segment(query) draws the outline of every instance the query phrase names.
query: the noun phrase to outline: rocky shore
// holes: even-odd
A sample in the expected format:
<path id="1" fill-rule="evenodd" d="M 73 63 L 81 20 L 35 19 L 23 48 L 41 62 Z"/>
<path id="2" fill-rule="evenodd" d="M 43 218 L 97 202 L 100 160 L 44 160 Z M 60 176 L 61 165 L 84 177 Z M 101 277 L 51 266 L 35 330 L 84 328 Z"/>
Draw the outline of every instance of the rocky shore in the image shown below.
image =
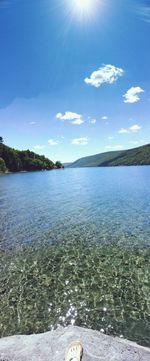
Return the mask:
<path id="1" fill-rule="evenodd" d="M 92 361 L 96 360 L 105 361 L 150 361 L 150 349 L 138 345 L 132 342 L 118 338 L 107 336 L 97 331 L 71 326 L 65 328 L 60 327 L 57 330 L 41 334 L 25 336 L 23 335 L 19 336 L 5 337 L 0 340 L 0 361 L 59 361 L 64 360 L 65 355 L 65 351 L 69 344 L 74 340 L 80 340 L 84 348 L 83 361 Z"/>

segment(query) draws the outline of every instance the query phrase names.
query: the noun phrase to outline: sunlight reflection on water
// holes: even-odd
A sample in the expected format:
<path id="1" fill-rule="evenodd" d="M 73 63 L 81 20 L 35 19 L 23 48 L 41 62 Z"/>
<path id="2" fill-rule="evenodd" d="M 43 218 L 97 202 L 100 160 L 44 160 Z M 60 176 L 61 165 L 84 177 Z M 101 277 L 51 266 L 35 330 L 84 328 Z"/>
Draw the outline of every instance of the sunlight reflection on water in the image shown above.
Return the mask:
<path id="1" fill-rule="evenodd" d="M 12 175 L 0 177 L 0 209 L 2 221 L 0 225 L 1 241 L 1 254 L 0 290 L 2 297 L 1 305 L 2 317 L 0 331 L 2 336 L 24 333 L 28 334 L 42 332 L 71 324 L 100 330 L 105 333 L 127 338 L 150 347 L 150 324 L 149 320 L 150 308 L 150 292 L 149 281 L 150 259 L 150 189 L 149 185 L 150 167 L 132 167 L 127 169 L 123 168 L 103 169 L 88 169 L 68 170 L 60 172 L 50 172 Z"/>

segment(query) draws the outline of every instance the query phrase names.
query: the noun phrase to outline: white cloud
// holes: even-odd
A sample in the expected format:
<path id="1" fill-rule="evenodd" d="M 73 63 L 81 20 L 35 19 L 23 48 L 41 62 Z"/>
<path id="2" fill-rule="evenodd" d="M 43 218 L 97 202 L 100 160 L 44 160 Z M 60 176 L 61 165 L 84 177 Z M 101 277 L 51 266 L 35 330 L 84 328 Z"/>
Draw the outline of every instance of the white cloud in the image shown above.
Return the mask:
<path id="1" fill-rule="evenodd" d="M 140 99 L 139 95 L 137 95 L 144 92 L 144 91 L 141 87 L 137 86 L 138 87 L 132 87 L 122 96 L 125 98 L 124 102 L 127 103 L 135 103 L 139 101 Z"/>
<path id="2" fill-rule="evenodd" d="M 67 111 L 67 112 L 64 113 L 64 115 L 61 113 L 57 113 L 56 118 L 62 120 L 72 120 L 81 119 L 82 117 L 81 115 L 76 113 Z"/>
<path id="3" fill-rule="evenodd" d="M 113 136 L 109 136 L 108 138 L 109 140 L 113 140 L 115 138 Z"/>
<path id="4" fill-rule="evenodd" d="M 120 134 L 124 134 L 129 132 L 129 130 L 124 128 L 122 128 L 117 132 Z"/>
<path id="5" fill-rule="evenodd" d="M 72 112 L 68 112 L 68 111 L 63 114 L 61 113 L 57 113 L 56 116 L 57 119 L 65 121 L 63 120 L 70 120 L 71 122 L 71 124 L 76 125 L 80 125 L 84 123 L 84 120 L 82 119 L 82 115 L 77 113 Z"/>
<path id="6" fill-rule="evenodd" d="M 80 138 L 77 138 L 72 140 L 72 144 L 75 145 L 87 145 L 88 143 L 88 137 L 84 137 Z"/>
<path id="7" fill-rule="evenodd" d="M 76 119 L 71 122 L 71 123 L 75 125 L 80 125 L 84 123 L 85 122 L 81 119 Z"/>
<path id="8" fill-rule="evenodd" d="M 138 132 L 142 127 L 140 125 L 136 124 L 134 125 L 130 126 L 132 127 L 126 128 L 122 128 L 117 132 L 120 134 L 125 134 L 133 132 Z"/>
<path id="9" fill-rule="evenodd" d="M 96 119 L 92 119 L 88 122 L 91 124 L 96 124 Z"/>
<path id="10" fill-rule="evenodd" d="M 136 145 L 140 143 L 137 141 L 130 141 L 129 143 L 133 145 Z"/>
<path id="11" fill-rule="evenodd" d="M 123 76 L 124 72 L 124 70 L 120 68 L 118 68 L 112 65 L 108 64 L 109 65 L 104 65 L 97 70 L 92 73 L 88 79 L 88 77 L 84 79 L 85 83 L 95 87 L 97 88 L 101 86 L 101 85 L 105 83 L 112 84 L 121 76 Z"/>
<path id="12" fill-rule="evenodd" d="M 36 123 L 35 121 L 32 121 L 28 124 L 33 125 L 37 124 Z"/>
<path id="13" fill-rule="evenodd" d="M 111 146 L 113 145 L 108 145 L 104 147 L 106 148 L 104 149 L 113 150 L 122 150 L 123 148 L 123 146 L 121 145 L 117 145 Z"/>
<path id="14" fill-rule="evenodd" d="M 148 5 L 144 5 L 144 4 L 141 0 L 141 4 L 137 9 L 137 11 L 140 16 L 142 20 L 150 24 L 150 5 L 146 4 Z"/>
<path id="15" fill-rule="evenodd" d="M 33 148 L 36 150 L 41 150 L 45 148 L 45 146 L 43 145 L 35 145 Z"/>
<path id="16" fill-rule="evenodd" d="M 48 143 L 50 146 L 54 146 L 59 144 L 59 141 L 58 140 L 50 139 L 49 138 Z"/>
<path id="17" fill-rule="evenodd" d="M 139 131 L 142 127 L 136 124 L 132 126 L 128 129 L 132 132 L 136 132 Z"/>
<path id="18" fill-rule="evenodd" d="M 108 116 L 102 116 L 101 119 L 104 120 L 108 120 Z"/>

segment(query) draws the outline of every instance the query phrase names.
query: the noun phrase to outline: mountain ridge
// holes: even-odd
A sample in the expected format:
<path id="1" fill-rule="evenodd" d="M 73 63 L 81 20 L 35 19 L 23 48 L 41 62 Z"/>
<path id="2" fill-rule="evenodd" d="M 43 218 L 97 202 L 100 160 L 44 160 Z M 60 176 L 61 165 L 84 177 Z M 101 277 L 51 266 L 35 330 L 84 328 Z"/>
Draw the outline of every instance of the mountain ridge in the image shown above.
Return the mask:
<path id="1" fill-rule="evenodd" d="M 68 166 L 69 168 L 82 167 L 99 167 L 118 166 L 122 166 L 143 165 L 150 165 L 150 143 L 145 145 L 138 147 L 126 150 L 113 151 L 101 153 L 90 156 L 85 157 L 78 159 L 70 165 Z"/>

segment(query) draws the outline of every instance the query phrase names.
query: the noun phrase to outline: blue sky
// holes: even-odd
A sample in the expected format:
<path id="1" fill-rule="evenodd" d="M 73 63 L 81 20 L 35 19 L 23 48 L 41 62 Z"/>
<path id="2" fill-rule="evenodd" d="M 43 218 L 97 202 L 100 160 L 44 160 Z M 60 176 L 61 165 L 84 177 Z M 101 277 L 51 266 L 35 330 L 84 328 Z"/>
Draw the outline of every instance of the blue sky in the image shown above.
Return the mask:
<path id="1" fill-rule="evenodd" d="M 29 149 L 41 154 L 46 154 L 51 160 L 72 161 L 84 156 L 112 150 L 133 148 L 150 142 L 150 122 L 149 118 L 150 102 L 150 43 L 150 1 L 135 0 L 32 0 L 0 0 L 0 133 L 3 137 L 7 145 L 20 149 Z"/>

